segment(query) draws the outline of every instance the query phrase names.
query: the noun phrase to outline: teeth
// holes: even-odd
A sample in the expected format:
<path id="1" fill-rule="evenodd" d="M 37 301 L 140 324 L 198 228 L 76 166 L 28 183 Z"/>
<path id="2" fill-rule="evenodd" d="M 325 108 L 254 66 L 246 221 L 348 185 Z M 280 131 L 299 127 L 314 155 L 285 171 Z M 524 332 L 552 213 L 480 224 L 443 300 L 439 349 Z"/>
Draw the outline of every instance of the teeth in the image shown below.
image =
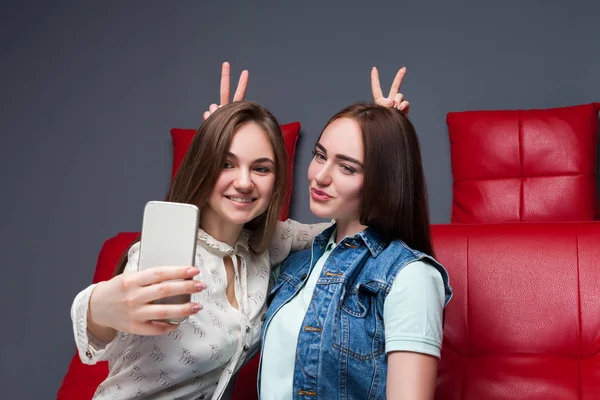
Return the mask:
<path id="1" fill-rule="evenodd" d="M 243 203 L 248 203 L 252 202 L 252 198 L 244 198 L 234 197 L 230 197 L 231 200 L 236 202 Z"/>

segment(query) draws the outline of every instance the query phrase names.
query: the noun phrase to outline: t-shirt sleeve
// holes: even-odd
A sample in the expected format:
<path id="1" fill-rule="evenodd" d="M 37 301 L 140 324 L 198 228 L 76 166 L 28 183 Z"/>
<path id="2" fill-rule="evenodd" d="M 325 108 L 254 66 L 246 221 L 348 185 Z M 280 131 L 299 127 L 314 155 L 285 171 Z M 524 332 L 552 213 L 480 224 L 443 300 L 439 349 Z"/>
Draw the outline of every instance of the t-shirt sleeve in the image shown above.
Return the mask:
<path id="1" fill-rule="evenodd" d="M 424 261 L 416 261 L 407 265 L 398 273 L 386 298 L 384 305 L 384 317 L 386 348 L 386 353 L 397 351 L 405 351 L 426 354 L 440 358 L 443 330 L 443 311 L 445 299 L 444 285 L 441 274 L 436 268 Z"/>

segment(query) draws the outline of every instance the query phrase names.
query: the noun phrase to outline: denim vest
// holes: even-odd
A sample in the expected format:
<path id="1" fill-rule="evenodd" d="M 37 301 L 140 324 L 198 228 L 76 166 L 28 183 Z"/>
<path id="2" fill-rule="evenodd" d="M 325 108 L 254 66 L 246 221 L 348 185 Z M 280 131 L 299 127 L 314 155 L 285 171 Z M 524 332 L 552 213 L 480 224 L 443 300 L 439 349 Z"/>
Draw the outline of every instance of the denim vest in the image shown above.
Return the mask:
<path id="1" fill-rule="evenodd" d="M 346 237 L 335 247 L 324 264 L 322 273 L 317 282 L 309 308 L 304 318 L 297 342 L 293 390 L 293 399 L 384 399 L 386 394 L 387 360 L 383 319 L 383 309 L 385 300 L 399 271 L 413 261 L 425 259 L 441 272 L 446 292 L 445 305 L 450 300 L 452 293 L 447 272 L 437 261 L 425 254 L 411 249 L 401 241 L 390 241 L 368 228 L 352 237 Z M 330 236 L 335 228 L 335 224 L 313 240 L 312 248 L 290 255 L 281 266 L 280 275 L 267 299 L 269 306 L 262 332 L 262 343 L 265 338 L 266 330 L 275 313 L 298 293 L 316 263 L 323 253 Z M 290 340 L 290 345 L 294 345 L 295 340 Z M 260 391 L 260 374 L 258 385 Z"/>

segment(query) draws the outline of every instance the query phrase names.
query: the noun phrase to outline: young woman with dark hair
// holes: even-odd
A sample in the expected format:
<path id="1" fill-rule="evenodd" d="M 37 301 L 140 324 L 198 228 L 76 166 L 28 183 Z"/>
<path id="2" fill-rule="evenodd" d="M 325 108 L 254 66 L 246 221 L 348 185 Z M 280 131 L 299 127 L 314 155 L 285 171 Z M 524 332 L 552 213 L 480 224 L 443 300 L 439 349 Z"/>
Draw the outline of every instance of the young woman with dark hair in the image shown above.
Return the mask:
<path id="1" fill-rule="evenodd" d="M 291 254 L 279 268 L 278 279 L 268 298 L 269 307 L 263 329 L 259 386 L 261 399 L 299 399 L 310 398 L 329 399 L 433 399 L 442 339 L 443 311 L 452 294 L 447 272 L 435 259 L 431 242 L 427 198 L 418 139 L 414 127 L 404 114 L 396 109 L 375 104 L 353 104 L 339 112 L 326 124 L 315 146 L 313 159 L 308 168 L 310 207 L 315 216 L 335 220 L 335 224 L 313 240 L 311 249 Z"/>

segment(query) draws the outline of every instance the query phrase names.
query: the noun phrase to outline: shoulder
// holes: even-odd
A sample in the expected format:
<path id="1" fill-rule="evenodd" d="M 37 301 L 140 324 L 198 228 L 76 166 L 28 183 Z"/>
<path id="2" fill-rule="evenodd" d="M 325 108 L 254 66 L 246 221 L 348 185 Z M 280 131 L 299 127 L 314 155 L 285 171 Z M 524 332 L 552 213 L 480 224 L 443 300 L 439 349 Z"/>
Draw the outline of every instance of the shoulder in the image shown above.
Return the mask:
<path id="1" fill-rule="evenodd" d="M 128 253 L 128 258 L 130 258 L 138 254 L 139 252 L 141 242 L 139 241 L 137 242 L 135 242 L 129 249 L 127 255 Z"/>
<path id="2" fill-rule="evenodd" d="M 393 280 L 401 270 L 410 264 L 417 262 L 417 261 L 434 265 L 438 263 L 433 258 L 426 254 L 413 249 L 401 240 L 393 240 L 388 242 L 381 252 L 376 257 L 376 262 L 381 266 L 386 266 L 385 270 L 385 274 L 389 280 Z"/>
<path id="3" fill-rule="evenodd" d="M 438 271 L 442 276 L 446 275 L 445 269 L 441 263 L 432 256 L 423 252 L 414 249 L 401 240 L 392 240 L 382 253 L 385 253 L 387 257 L 394 257 L 395 268 L 393 274 L 394 276 L 409 265 L 418 261 L 418 264 L 411 268 L 418 269 L 418 265 L 423 264 L 433 268 L 433 269 Z"/>
<path id="4" fill-rule="evenodd" d="M 412 255 L 418 258 L 419 257 L 424 254 L 419 251 L 412 248 L 403 241 L 398 239 L 394 239 L 396 240 L 391 240 L 382 252 L 399 254 L 400 253 L 404 253 Z"/>

